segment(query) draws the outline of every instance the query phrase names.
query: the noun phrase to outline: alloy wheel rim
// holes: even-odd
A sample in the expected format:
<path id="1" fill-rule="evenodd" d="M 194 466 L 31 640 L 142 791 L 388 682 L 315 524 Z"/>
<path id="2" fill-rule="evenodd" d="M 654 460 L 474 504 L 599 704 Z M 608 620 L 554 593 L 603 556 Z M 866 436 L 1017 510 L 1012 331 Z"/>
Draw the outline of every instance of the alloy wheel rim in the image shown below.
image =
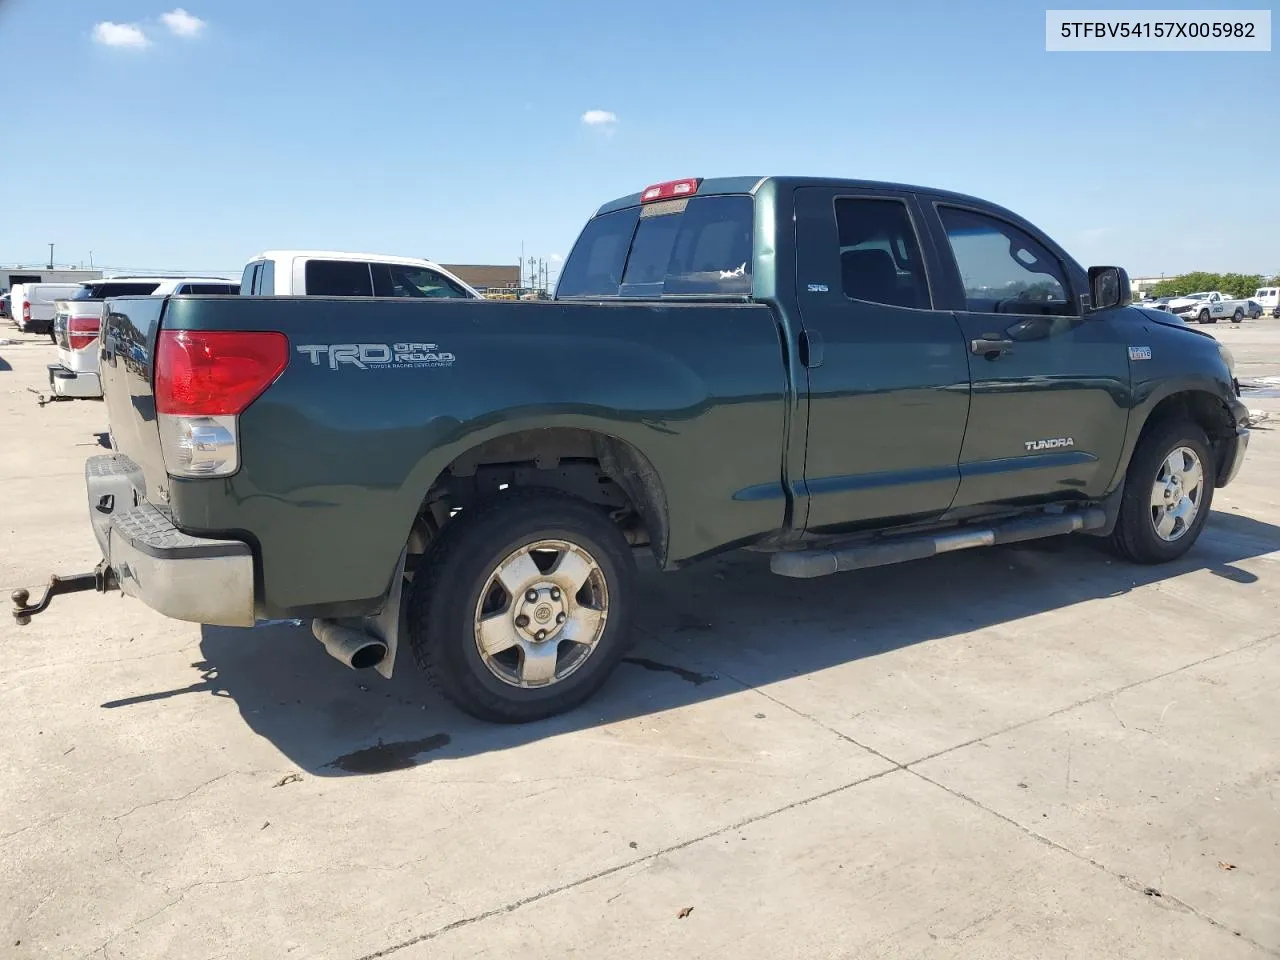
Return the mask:
<path id="1" fill-rule="evenodd" d="M 1186 535 L 1193 525 L 1199 512 L 1204 488 L 1204 470 L 1198 454 L 1189 447 L 1179 446 L 1172 451 L 1160 465 L 1152 489 L 1150 501 L 1151 519 L 1156 535 L 1166 542 L 1174 542 Z"/>
<path id="2" fill-rule="evenodd" d="M 582 666 L 594 652 L 606 626 L 609 604 L 608 584 L 598 561 L 585 549 L 567 541 L 546 539 L 518 547 L 497 565 L 488 578 L 478 600 L 474 620 L 475 643 L 482 662 L 493 676 L 509 685 L 522 688 L 544 688 L 563 681 Z"/>

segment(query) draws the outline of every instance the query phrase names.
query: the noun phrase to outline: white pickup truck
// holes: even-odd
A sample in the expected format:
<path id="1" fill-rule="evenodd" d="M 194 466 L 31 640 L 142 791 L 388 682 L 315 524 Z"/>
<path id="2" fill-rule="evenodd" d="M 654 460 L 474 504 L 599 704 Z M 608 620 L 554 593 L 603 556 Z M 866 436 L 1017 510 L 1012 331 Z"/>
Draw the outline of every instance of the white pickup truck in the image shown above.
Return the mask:
<path id="1" fill-rule="evenodd" d="M 1193 293 L 1172 300 L 1167 304 L 1167 309 L 1187 322 L 1194 320 L 1202 324 L 1216 323 L 1219 318 L 1228 318 L 1234 323 L 1240 323 L 1248 312 L 1247 300 L 1233 299 L 1218 291 Z"/>
<path id="2" fill-rule="evenodd" d="M 58 399 L 99 398 L 103 396 L 99 375 L 99 340 L 105 300 L 110 297 L 183 294 L 192 295 L 238 295 L 240 286 L 232 279 L 215 277 L 116 277 L 83 283 L 68 299 L 55 301 L 52 335 L 58 349 L 58 362 L 47 366 L 52 395 Z"/>
<path id="3" fill-rule="evenodd" d="M 278 296 L 329 296 L 484 299 L 480 293 L 440 265 L 428 260 L 378 254 L 305 250 L 270 250 L 254 257 L 245 266 L 240 287 L 241 295 Z"/>

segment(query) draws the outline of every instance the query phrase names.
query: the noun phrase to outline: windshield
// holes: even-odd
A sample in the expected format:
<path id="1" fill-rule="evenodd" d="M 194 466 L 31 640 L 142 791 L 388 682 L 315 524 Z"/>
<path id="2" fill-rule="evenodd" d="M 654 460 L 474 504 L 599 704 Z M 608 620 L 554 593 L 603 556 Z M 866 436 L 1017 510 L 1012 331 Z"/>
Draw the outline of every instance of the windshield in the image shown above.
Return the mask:
<path id="1" fill-rule="evenodd" d="M 743 195 L 715 195 L 672 200 L 632 207 L 598 216 L 588 223 L 567 260 L 557 288 L 557 298 L 590 297 L 744 296 L 751 294 L 753 198 Z"/>
<path id="2" fill-rule="evenodd" d="M 1210 295 L 1207 293 L 1193 293 L 1185 296 L 1184 299 L 1195 300 L 1202 300 L 1208 297 Z"/>

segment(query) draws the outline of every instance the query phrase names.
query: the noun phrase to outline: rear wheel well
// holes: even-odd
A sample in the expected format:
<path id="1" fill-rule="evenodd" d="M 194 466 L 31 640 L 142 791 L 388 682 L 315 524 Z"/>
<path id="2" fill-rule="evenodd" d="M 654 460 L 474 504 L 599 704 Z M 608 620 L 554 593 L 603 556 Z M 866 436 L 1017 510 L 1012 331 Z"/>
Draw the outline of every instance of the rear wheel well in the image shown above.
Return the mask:
<path id="1" fill-rule="evenodd" d="M 660 565 L 665 561 L 668 531 L 666 501 L 658 475 L 646 457 L 630 444 L 610 435 L 577 428 L 548 428 L 514 433 L 484 441 L 455 458 L 436 478 L 424 498 L 409 544 L 410 553 L 419 553 L 460 512 L 513 488 L 540 488 L 557 490 L 596 506 L 605 511 L 633 545 L 650 544 Z"/>
<path id="2" fill-rule="evenodd" d="M 1174 419 L 1185 419 L 1197 424 L 1203 429 L 1208 438 L 1216 460 L 1215 475 L 1220 471 L 1227 452 L 1226 441 L 1235 438 L 1236 426 L 1233 416 L 1220 398 L 1206 391 L 1185 391 L 1170 395 L 1158 403 L 1145 422 L 1138 442 L 1159 425 Z"/>

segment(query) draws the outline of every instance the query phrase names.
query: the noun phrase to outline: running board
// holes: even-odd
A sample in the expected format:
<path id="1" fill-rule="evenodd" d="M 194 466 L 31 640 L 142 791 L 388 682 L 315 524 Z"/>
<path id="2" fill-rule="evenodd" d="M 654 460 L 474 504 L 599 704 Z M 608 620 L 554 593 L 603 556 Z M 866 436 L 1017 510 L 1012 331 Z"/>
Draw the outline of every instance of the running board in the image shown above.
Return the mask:
<path id="1" fill-rule="evenodd" d="M 925 535 L 893 537 L 885 540 L 774 553 L 770 564 L 773 574 L 795 578 L 814 578 L 842 572 L 921 559 L 944 553 L 978 547 L 1006 544 L 1102 528 L 1106 526 L 1107 516 L 1102 508 L 1096 507 L 1077 512 L 1026 516 L 984 527 L 973 526 Z"/>

